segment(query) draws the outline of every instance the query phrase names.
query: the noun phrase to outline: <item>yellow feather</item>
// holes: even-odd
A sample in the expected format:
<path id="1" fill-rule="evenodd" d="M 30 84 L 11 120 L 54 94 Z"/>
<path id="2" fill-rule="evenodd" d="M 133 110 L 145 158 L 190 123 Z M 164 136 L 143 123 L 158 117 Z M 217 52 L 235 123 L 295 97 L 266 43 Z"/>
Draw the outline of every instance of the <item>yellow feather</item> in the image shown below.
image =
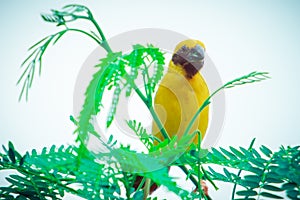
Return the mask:
<path id="1" fill-rule="evenodd" d="M 191 78 L 187 78 L 185 71 L 182 66 L 175 65 L 172 61 L 170 61 L 168 70 L 160 84 L 154 100 L 155 105 L 154 108 L 170 137 L 177 135 L 180 138 L 183 134 L 189 123 L 196 112 L 209 95 L 209 90 L 205 81 L 201 74 L 197 73 Z M 190 132 L 191 133 L 198 129 L 201 131 L 203 138 L 207 129 L 209 120 L 209 109 L 207 106 L 202 112 L 194 124 Z M 177 45 L 174 52 L 176 52 L 184 45 L 190 48 L 200 45 L 205 49 L 205 47 L 203 43 L 197 40 L 185 40 Z M 153 123 L 152 130 L 153 135 L 162 140 L 164 139 L 155 123 Z M 198 136 L 193 139 L 194 144 L 198 142 Z"/>

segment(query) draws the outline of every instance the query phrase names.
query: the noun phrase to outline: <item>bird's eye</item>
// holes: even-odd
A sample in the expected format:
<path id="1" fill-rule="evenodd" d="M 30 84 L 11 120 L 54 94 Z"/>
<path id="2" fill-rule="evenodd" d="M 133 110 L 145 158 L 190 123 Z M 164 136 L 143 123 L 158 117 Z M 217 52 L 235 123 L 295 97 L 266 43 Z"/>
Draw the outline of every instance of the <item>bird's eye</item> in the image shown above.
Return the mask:
<path id="1" fill-rule="evenodd" d="M 181 51 L 185 52 L 186 50 L 187 52 L 189 48 L 185 45 L 181 47 Z"/>

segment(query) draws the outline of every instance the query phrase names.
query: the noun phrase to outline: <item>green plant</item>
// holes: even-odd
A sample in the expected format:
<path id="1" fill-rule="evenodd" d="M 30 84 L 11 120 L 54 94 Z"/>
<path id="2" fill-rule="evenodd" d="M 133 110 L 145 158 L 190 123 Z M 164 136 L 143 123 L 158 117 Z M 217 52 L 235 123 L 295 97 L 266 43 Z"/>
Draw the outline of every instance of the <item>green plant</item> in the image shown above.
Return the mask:
<path id="1" fill-rule="evenodd" d="M 186 134 L 179 140 L 175 137 L 171 139 L 156 114 L 152 105 L 155 88 L 163 75 L 164 61 L 164 55 L 160 49 L 150 45 L 145 46 L 138 44 L 133 46 L 133 50 L 129 53 L 117 52 L 112 51 L 102 31 L 88 8 L 81 5 L 69 5 L 60 10 L 52 10 L 51 14 L 41 15 L 44 20 L 64 27 L 64 29 L 43 39 L 31 47 L 29 56 L 22 64 L 25 68 L 17 84 L 23 83 L 20 99 L 25 95 L 28 100 L 28 92 L 33 82 L 35 71 L 41 72 L 42 57 L 50 44 L 54 44 L 67 32 L 79 32 L 91 38 L 107 51 L 107 56 L 96 66 L 98 70 L 94 75 L 85 93 L 85 101 L 79 117 L 69 117 L 76 127 L 77 140 L 74 145 L 57 147 L 53 146 L 49 149 L 44 148 L 41 153 L 33 150 L 21 156 L 10 141 L 0 154 L 0 170 L 15 170 L 5 178 L 10 185 L 0 187 L 0 199 L 62 199 L 66 192 L 74 194 L 87 199 L 158 199 L 156 198 L 148 197 L 147 186 L 150 181 L 159 185 L 163 185 L 183 199 L 208 199 L 202 190 L 200 180 L 207 180 L 218 190 L 216 180 L 234 184 L 232 199 L 258 199 L 262 196 L 277 199 L 283 199 L 283 190 L 289 199 L 300 199 L 300 189 L 299 185 L 300 175 L 300 159 L 299 146 L 291 147 L 281 147 L 276 153 L 264 146 L 259 147 L 259 151 L 253 148 L 254 139 L 248 149 L 232 147 L 206 150 L 200 147 L 201 141 L 196 145 L 188 145 L 193 135 Z M 105 143 L 95 129 L 90 120 L 101 111 L 103 94 L 107 90 L 113 90 L 114 95 L 106 123 L 107 127 L 110 126 L 115 114 L 120 95 L 128 96 L 134 91 L 146 105 L 152 115 L 153 119 L 161 129 L 166 140 L 161 141 L 146 132 L 140 123 L 134 120 L 128 121 L 128 125 L 146 147 L 149 152 L 137 152 L 126 146 L 112 136 Z M 227 83 L 214 92 L 199 109 L 185 131 L 187 133 L 200 112 L 209 104 L 211 99 L 218 91 L 249 83 L 261 81 L 268 78 L 268 72 L 253 72 Z M 168 171 L 169 166 L 177 166 L 181 168 L 195 185 L 196 191 L 187 191 L 178 186 L 175 179 L 169 176 Z M 86 144 L 91 134 L 99 140 L 110 151 L 94 153 L 87 149 Z M 83 30 L 69 27 L 70 24 L 77 20 L 87 20 L 93 24 L 97 32 Z M 135 81 L 138 76 L 142 76 L 145 86 L 143 91 L 137 87 Z M 136 176 L 145 177 L 135 191 L 133 186 Z M 215 165 L 223 167 L 223 171 L 214 170 Z M 154 140 L 158 141 L 159 145 L 153 145 Z M 169 147 L 177 146 L 170 152 Z M 237 174 L 232 171 L 239 170 Z M 201 134 L 199 131 L 193 134 Z M 171 157 L 172 162 L 168 162 Z"/>

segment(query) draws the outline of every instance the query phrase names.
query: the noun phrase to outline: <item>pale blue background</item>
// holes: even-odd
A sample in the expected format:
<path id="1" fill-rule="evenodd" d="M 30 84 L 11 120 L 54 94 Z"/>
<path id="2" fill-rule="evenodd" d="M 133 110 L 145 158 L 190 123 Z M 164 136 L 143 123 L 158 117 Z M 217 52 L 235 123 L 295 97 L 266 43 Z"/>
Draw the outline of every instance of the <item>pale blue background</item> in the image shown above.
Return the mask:
<path id="1" fill-rule="evenodd" d="M 74 128 L 69 120 L 69 115 L 72 114 L 73 90 L 76 76 L 83 62 L 96 46 L 93 41 L 78 34 L 69 34 L 46 53 L 43 65 L 42 77 L 35 79 L 28 103 L 17 101 L 20 88 L 15 86 L 18 77 L 22 71 L 19 67 L 26 54 L 27 48 L 39 39 L 58 30 L 54 25 L 44 23 L 38 14 L 42 12 L 46 12 L 52 8 L 59 8 L 68 3 L 83 3 L 91 9 L 108 37 L 137 28 L 160 28 L 169 29 L 203 41 L 206 45 L 208 54 L 215 63 L 224 82 L 255 70 L 271 72 L 272 79 L 265 82 L 233 89 L 226 92 L 226 119 L 219 146 L 248 146 L 253 137 L 257 138 L 257 145 L 264 144 L 275 150 L 281 145 L 298 145 L 299 141 L 300 105 L 299 86 L 300 60 L 300 1 L 163 1 L 106 1 L 62 1 L 58 2 L 33 0 L 31 1 L 0 1 L 0 27 L 1 32 L 0 43 L 0 91 L 1 95 L 0 114 L 0 144 L 6 144 L 10 140 L 14 142 L 15 146 L 23 152 L 33 148 L 40 148 L 54 144 L 63 144 L 72 143 L 73 138 L 72 133 Z M 220 185 L 221 189 L 215 193 L 210 185 L 211 196 L 217 199 L 229 199 L 229 187 Z M 160 196 L 171 199 L 171 194 L 166 194 L 161 189 Z"/>

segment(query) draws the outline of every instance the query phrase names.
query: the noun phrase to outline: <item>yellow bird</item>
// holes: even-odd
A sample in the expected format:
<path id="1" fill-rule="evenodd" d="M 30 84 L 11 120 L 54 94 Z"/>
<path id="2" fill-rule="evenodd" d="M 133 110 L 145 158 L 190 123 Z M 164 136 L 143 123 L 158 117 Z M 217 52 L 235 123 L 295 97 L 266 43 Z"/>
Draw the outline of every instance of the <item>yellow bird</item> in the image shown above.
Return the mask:
<path id="1" fill-rule="evenodd" d="M 179 43 L 176 47 L 172 56 L 167 73 L 166 73 L 161 82 L 157 91 L 154 101 L 155 105 L 154 108 L 167 132 L 171 138 L 176 135 L 180 138 L 183 134 L 189 123 L 196 112 L 203 103 L 209 96 L 209 90 L 205 81 L 199 72 L 199 70 L 203 67 L 204 63 L 205 46 L 201 41 L 189 39 Z M 209 117 L 209 109 L 207 106 L 201 113 L 190 130 L 190 134 L 199 128 L 203 138 L 208 127 Z M 153 122 L 152 131 L 153 135 L 163 141 L 164 138 L 157 126 L 155 122 Z M 198 142 L 198 135 L 197 134 L 193 140 L 196 145 Z"/>
<path id="2" fill-rule="evenodd" d="M 190 39 L 181 42 L 177 45 L 172 56 L 167 73 L 166 73 L 161 82 L 157 91 L 154 101 L 154 108 L 164 127 L 171 138 L 176 135 L 180 138 L 183 134 L 189 123 L 198 109 L 209 96 L 209 91 L 206 82 L 199 72 L 199 70 L 204 66 L 204 61 L 205 47 L 203 43 L 197 40 Z M 200 129 L 203 138 L 208 127 L 209 113 L 209 109 L 207 106 L 200 114 L 191 129 L 189 133 L 193 133 L 195 130 Z M 152 131 L 153 135 L 161 140 L 165 139 L 154 121 L 153 122 Z M 137 189 L 142 179 L 141 175 L 137 177 L 134 183 L 134 188 Z M 151 193 L 156 190 L 158 186 L 156 184 L 152 184 L 149 189 Z M 204 182 L 201 182 L 202 187 L 207 196 L 207 187 Z M 198 135 L 197 134 L 193 140 L 196 145 L 198 142 Z"/>

